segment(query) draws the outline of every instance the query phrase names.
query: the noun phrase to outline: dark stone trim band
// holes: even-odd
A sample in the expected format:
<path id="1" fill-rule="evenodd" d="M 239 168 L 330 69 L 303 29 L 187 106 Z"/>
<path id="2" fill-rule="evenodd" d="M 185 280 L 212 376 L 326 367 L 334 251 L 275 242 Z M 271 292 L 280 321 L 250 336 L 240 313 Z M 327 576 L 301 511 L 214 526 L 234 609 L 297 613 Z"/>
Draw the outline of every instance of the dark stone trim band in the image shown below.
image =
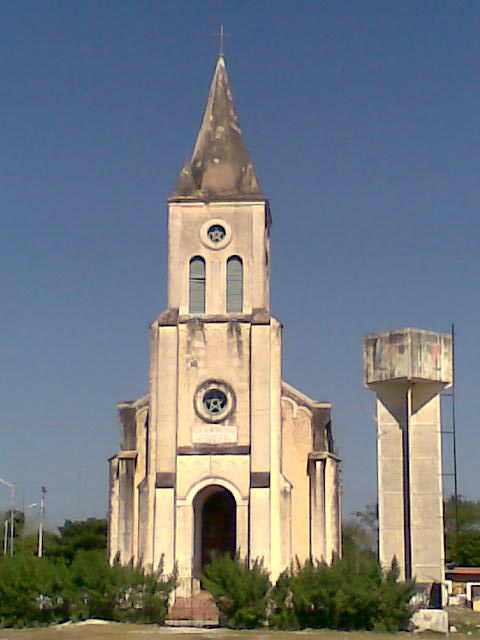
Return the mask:
<path id="1" fill-rule="evenodd" d="M 250 477 L 250 484 L 251 488 L 270 488 L 270 472 L 251 472 Z"/>
<path id="2" fill-rule="evenodd" d="M 250 452 L 250 446 L 240 446 L 232 445 L 228 446 L 214 445 L 199 445 L 195 447 L 184 446 L 186 447 L 178 447 L 177 451 L 178 455 L 248 455 Z"/>
<path id="3" fill-rule="evenodd" d="M 155 488 L 174 488 L 176 480 L 176 474 L 169 472 L 157 472 L 156 479 Z"/>

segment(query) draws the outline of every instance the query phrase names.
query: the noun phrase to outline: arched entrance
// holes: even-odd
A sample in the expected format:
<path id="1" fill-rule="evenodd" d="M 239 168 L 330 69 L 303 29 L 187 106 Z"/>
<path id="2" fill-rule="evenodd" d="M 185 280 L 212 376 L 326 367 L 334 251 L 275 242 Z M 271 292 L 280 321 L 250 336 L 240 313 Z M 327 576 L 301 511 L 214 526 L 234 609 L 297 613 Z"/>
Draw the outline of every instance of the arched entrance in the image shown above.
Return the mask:
<path id="1" fill-rule="evenodd" d="M 194 509 L 195 527 L 194 540 L 195 544 L 194 563 L 194 572 L 196 577 L 200 576 L 205 566 L 210 563 L 214 553 L 222 554 L 226 553 L 235 554 L 236 548 L 236 502 L 231 492 L 219 485 L 210 485 L 199 491 L 194 500 Z"/>

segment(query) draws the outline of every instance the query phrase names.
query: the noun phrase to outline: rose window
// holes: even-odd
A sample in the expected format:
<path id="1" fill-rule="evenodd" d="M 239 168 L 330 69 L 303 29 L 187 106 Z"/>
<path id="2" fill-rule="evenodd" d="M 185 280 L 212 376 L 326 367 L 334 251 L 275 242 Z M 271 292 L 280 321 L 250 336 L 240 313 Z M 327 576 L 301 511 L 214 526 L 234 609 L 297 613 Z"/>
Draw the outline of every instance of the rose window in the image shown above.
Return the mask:
<path id="1" fill-rule="evenodd" d="M 215 224 L 210 226 L 207 232 L 208 237 L 210 241 L 216 244 L 220 242 L 225 239 L 226 233 L 225 228 L 219 224 Z"/>
<path id="2" fill-rule="evenodd" d="M 217 423 L 224 422 L 234 412 L 236 402 L 234 393 L 231 387 L 226 382 L 219 380 L 207 380 L 198 387 L 194 395 L 194 407 L 197 414 L 202 420 L 208 423 Z"/>
<path id="3" fill-rule="evenodd" d="M 225 394 L 221 391 L 217 389 L 213 389 L 206 392 L 203 398 L 203 405 L 207 413 L 215 416 L 222 413 L 225 409 L 227 405 L 227 398 Z"/>

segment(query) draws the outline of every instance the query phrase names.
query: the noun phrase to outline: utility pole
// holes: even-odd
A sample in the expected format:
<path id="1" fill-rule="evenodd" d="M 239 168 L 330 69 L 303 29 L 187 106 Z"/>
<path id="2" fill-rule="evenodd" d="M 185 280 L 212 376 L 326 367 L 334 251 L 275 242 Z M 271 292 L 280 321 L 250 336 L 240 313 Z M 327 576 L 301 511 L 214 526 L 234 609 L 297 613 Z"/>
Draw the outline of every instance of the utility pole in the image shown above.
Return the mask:
<path id="1" fill-rule="evenodd" d="M 13 558 L 14 546 L 14 503 L 15 487 L 14 483 L 11 488 L 11 497 L 10 520 L 10 554 Z"/>
<path id="2" fill-rule="evenodd" d="M 5 557 L 7 554 L 8 534 L 8 519 L 6 519 L 4 525 L 4 548 L 3 548 Z"/>
<path id="3" fill-rule="evenodd" d="M 44 510 L 45 496 L 47 492 L 44 486 L 42 486 L 41 489 L 42 492 L 40 502 L 40 516 L 38 538 L 38 558 L 41 558 L 43 554 L 43 526 Z"/>
<path id="4" fill-rule="evenodd" d="M 455 511 L 455 521 L 456 543 L 458 545 L 459 528 L 458 507 L 458 494 L 457 471 L 456 433 L 455 412 L 455 338 L 454 325 L 453 322 L 451 326 L 452 346 L 452 420 L 453 450 L 454 474 L 454 489 Z"/>
<path id="5" fill-rule="evenodd" d="M 14 506 L 15 488 L 15 484 L 10 483 L 0 478 L 0 483 L 10 488 L 10 549 L 10 555 L 13 556 L 14 544 Z M 4 543 L 5 553 L 6 551 L 6 546 Z"/>

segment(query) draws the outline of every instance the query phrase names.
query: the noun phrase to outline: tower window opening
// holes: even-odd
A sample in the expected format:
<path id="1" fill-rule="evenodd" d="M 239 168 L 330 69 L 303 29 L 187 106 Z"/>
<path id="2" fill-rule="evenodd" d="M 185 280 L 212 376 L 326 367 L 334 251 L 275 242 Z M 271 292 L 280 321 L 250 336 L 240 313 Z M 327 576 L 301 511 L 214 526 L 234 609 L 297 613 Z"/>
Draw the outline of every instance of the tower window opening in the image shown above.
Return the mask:
<path id="1" fill-rule="evenodd" d="M 203 258 L 199 256 L 195 256 L 190 260 L 189 273 L 189 313 L 194 314 L 200 314 L 205 313 L 205 262 Z"/>
<path id="2" fill-rule="evenodd" d="M 243 266 L 242 259 L 238 256 L 231 256 L 227 262 L 227 312 L 242 312 L 243 304 Z"/>

